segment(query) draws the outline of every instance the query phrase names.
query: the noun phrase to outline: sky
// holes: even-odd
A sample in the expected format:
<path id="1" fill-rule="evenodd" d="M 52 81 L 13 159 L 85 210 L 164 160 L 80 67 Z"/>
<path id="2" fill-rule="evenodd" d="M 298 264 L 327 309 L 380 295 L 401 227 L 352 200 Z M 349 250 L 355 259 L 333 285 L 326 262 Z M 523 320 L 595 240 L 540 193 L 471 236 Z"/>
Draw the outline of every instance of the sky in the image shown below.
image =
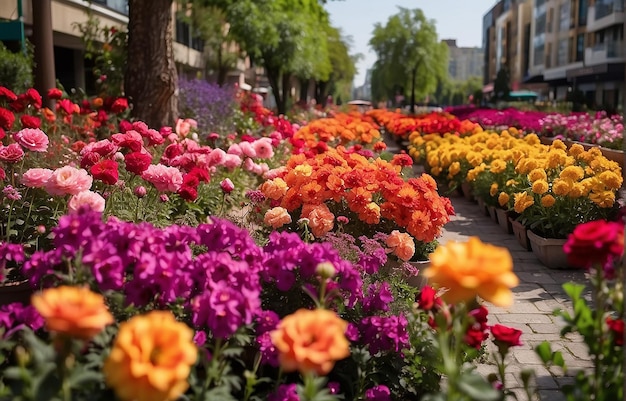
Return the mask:
<path id="1" fill-rule="evenodd" d="M 372 66 L 376 59 L 375 53 L 371 50 L 368 44 L 372 34 L 374 25 L 378 23 L 385 25 L 389 17 L 398 13 L 398 7 L 403 7 L 409 9 L 421 9 L 427 18 L 434 20 L 439 39 L 456 39 L 458 47 L 482 47 L 482 20 L 484 15 L 496 4 L 498 0 L 331 0 L 326 3 L 325 8 L 329 12 L 332 25 L 342 30 L 343 34 L 352 37 L 351 54 L 361 53 L 364 57 L 357 65 L 357 74 L 354 83 L 357 87 L 363 85 L 366 70 Z"/>

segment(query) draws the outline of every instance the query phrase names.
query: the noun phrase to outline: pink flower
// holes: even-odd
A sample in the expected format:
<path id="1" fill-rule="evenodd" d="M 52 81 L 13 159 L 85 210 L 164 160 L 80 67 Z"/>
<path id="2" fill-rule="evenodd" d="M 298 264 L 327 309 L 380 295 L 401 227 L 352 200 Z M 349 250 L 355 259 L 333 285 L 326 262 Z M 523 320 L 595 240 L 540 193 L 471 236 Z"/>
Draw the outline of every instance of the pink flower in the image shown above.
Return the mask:
<path id="1" fill-rule="evenodd" d="M 178 135 L 182 137 L 186 137 L 189 133 L 192 127 L 190 123 L 187 118 L 184 120 L 179 118 L 176 123 L 176 125 L 175 130 Z"/>
<path id="2" fill-rule="evenodd" d="M 231 154 L 226 154 L 224 160 L 223 164 L 226 168 L 231 170 L 236 168 L 240 166 L 242 162 L 241 158 L 237 155 Z"/>
<path id="3" fill-rule="evenodd" d="M 169 167 L 162 164 L 158 164 L 154 165 L 150 165 L 141 175 L 143 179 L 153 184 L 159 192 L 176 192 L 181 186 L 183 182 L 183 176 L 180 170 L 175 167 Z"/>
<path id="4" fill-rule="evenodd" d="M 41 129 L 37 128 L 26 128 L 17 132 L 13 137 L 16 142 L 25 148 L 37 152 L 43 152 L 47 151 L 49 140 L 47 136 Z"/>
<path id="5" fill-rule="evenodd" d="M 240 156 L 244 153 L 243 152 L 239 144 L 233 144 L 231 145 L 230 145 L 227 151 L 228 154 L 231 154 Z"/>
<path id="6" fill-rule="evenodd" d="M 31 168 L 22 175 L 21 182 L 24 186 L 32 188 L 43 188 L 53 173 L 53 170 L 44 168 Z"/>
<path id="7" fill-rule="evenodd" d="M 256 158 L 257 154 L 254 147 L 253 147 L 252 143 L 248 142 L 240 142 L 239 146 L 243 154 L 244 155 L 250 158 Z"/>
<path id="8" fill-rule="evenodd" d="M 97 193 L 87 190 L 78 193 L 72 196 L 68 204 L 68 212 L 76 212 L 82 207 L 88 207 L 92 210 L 98 212 L 104 211 L 105 205 L 105 200 L 102 196 Z"/>
<path id="9" fill-rule="evenodd" d="M 266 137 L 265 138 L 261 138 L 252 143 L 253 148 L 254 148 L 257 158 L 263 159 L 267 159 L 272 158 L 274 154 L 272 144 L 272 140 Z"/>
<path id="10" fill-rule="evenodd" d="M 219 148 L 217 148 L 213 150 L 208 154 L 208 162 L 209 166 L 214 166 L 223 164 L 225 160 L 226 155 L 225 151 Z"/>
<path id="11" fill-rule="evenodd" d="M 0 145 L 0 160 L 9 163 L 15 163 L 21 160 L 24 156 L 24 152 L 19 144 L 13 142 L 11 145 L 5 146 Z"/>
<path id="12" fill-rule="evenodd" d="M 90 190 L 93 180 L 86 170 L 77 168 L 70 166 L 64 166 L 54 171 L 45 185 L 45 188 L 48 193 L 52 195 L 64 195 L 69 194 L 74 195 L 80 192 Z"/>
<path id="13" fill-rule="evenodd" d="M 235 187 L 232 181 L 228 178 L 226 178 L 220 182 L 220 186 L 222 190 L 225 194 L 227 194 L 231 193 L 234 189 Z"/>

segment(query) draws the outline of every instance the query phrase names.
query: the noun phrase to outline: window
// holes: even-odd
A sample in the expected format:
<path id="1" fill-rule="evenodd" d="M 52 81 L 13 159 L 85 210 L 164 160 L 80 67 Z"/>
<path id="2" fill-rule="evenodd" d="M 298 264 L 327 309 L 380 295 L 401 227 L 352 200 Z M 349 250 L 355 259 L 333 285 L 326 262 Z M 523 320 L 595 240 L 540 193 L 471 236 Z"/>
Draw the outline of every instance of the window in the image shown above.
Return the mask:
<path id="1" fill-rule="evenodd" d="M 534 47 L 533 58 L 533 62 L 535 66 L 538 66 L 544 64 L 544 44 L 542 43 L 541 45 L 537 46 Z M 548 65 L 545 66 L 548 67 Z"/>
<path id="2" fill-rule="evenodd" d="M 588 1 L 589 0 L 580 0 L 578 10 L 578 26 L 586 26 L 587 22 Z"/>
<path id="3" fill-rule="evenodd" d="M 575 61 L 583 61 L 584 59 L 585 46 L 584 39 L 584 34 L 578 34 L 576 40 L 576 54 Z"/>
<path id="4" fill-rule="evenodd" d="M 175 38 L 176 42 L 180 43 L 186 46 L 199 51 L 203 51 L 204 47 L 204 41 L 200 38 L 196 36 L 192 35 L 192 30 L 190 25 L 183 21 L 177 18 L 176 20 L 175 33 Z"/>
<path id="5" fill-rule="evenodd" d="M 121 13 L 125 15 L 128 15 L 128 9 L 127 0 L 91 0 L 95 3 L 109 8 Z"/>
<path id="6" fill-rule="evenodd" d="M 557 66 L 562 66 L 567 64 L 568 60 L 567 54 L 568 52 L 568 39 L 566 38 L 564 39 L 559 40 L 558 44 L 557 55 Z"/>
<path id="7" fill-rule="evenodd" d="M 570 3 L 571 2 L 567 1 L 560 6 L 559 11 L 559 31 L 564 31 L 569 30 L 570 26 Z"/>

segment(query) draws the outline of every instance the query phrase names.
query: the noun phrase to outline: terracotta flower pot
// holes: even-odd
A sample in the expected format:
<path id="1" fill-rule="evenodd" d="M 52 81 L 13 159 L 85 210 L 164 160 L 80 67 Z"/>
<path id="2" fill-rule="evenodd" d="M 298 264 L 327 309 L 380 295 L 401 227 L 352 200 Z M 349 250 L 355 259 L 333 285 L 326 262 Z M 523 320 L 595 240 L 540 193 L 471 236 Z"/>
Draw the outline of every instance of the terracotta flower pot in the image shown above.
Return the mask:
<path id="1" fill-rule="evenodd" d="M 521 247 L 531 252 L 531 245 L 528 237 L 527 230 L 526 226 L 520 222 L 510 217 L 509 216 L 509 220 L 513 234 L 516 238 Z"/>
<path id="2" fill-rule="evenodd" d="M 496 210 L 497 209 L 493 206 L 487 206 L 488 211 L 489 215 L 491 218 L 495 223 L 498 223 L 498 218 Z"/>
<path id="3" fill-rule="evenodd" d="M 474 201 L 474 195 L 471 186 L 472 185 L 468 182 L 464 181 L 461 185 L 461 188 L 464 198 L 470 201 Z"/>
<path id="4" fill-rule="evenodd" d="M 497 220 L 499 225 L 505 233 L 510 234 L 514 233 L 513 232 L 510 220 L 509 219 L 509 213 L 507 210 L 500 208 L 496 208 Z"/>
<path id="5" fill-rule="evenodd" d="M 540 236 L 528 229 L 527 233 L 533 253 L 535 254 L 542 264 L 551 269 L 567 269 L 571 268 L 567 261 L 567 257 L 563 249 L 566 239 L 545 238 Z"/>
<path id="6" fill-rule="evenodd" d="M 489 211 L 487 210 L 487 206 L 483 198 L 479 197 L 476 198 L 478 204 L 479 210 L 480 212 L 486 216 L 489 216 Z"/>

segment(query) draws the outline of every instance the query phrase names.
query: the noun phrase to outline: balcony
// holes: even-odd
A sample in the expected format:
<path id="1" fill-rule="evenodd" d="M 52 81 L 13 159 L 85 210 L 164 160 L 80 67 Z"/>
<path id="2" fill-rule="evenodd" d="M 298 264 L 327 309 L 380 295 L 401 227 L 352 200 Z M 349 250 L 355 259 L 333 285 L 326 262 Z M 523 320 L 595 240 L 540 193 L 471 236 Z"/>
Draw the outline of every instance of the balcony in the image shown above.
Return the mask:
<path id="1" fill-rule="evenodd" d="M 589 47 L 585 49 L 585 64 L 590 66 L 595 65 L 620 62 L 625 59 L 624 41 L 613 41 L 597 45 L 593 47 Z"/>
<path id="2" fill-rule="evenodd" d="M 625 0 L 615 0 L 611 2 L 598 2 L 595 6 L 588 8 L 587 29 L 588 32 L 593 32 L 615 25 L 624 23 L 625 14 L 624 11 L 624 4 Z"/>

